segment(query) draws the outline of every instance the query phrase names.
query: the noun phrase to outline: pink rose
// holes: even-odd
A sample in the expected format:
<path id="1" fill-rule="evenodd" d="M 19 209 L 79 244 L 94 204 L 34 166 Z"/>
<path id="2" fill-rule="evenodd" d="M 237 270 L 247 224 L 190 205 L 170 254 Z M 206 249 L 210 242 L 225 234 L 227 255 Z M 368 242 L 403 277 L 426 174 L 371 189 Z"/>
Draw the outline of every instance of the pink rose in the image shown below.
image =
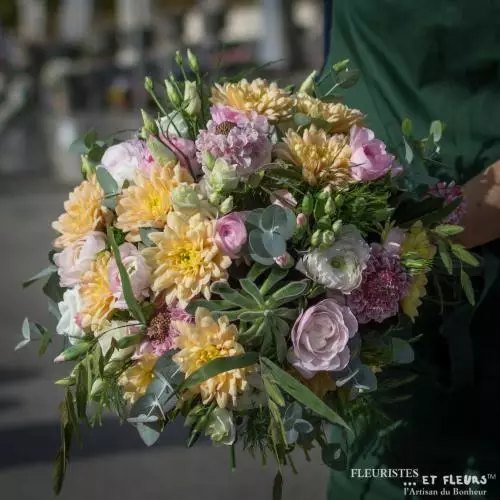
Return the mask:
<path id="1" fill-rule="evenodd" d="M 386 145 L 381 141 L 375 138 L 375 134 L 372 130 L 355 125 L 351 128 L 350 141 L 350 146 L 352 150 L 351 163 L 351 173 L 353 178 L 358 181 L 372 181 L 381 178 L 392 168 L 395 157 L 386 151 Z"/>
<path id="2" fill-rule="evenodd" d="M 90 269 L 90 264 L 94 259 L 96 254 L 105 249 L 106 245 L 106 238 L 103 232 L 91 231 L 82 238 L 62 251 L 54 255 L 54 261 L 58 268 L 58 272 L 61 286 L 67 288 L 79 285 L 81 275 L 85 272 Z"/>
<path id="3" fill-rule="evenodd" d="M 317 371 L 339 371 L 346 367 L 350 358 L 350 352 L 347 341 L 357 332 L 358 324 L 356 319 L 348 307 L 341 305 L 334 299 L 325 299 L 312 306 L 302 313 L 296 321 L 292 329 L 291 336 L 293 348 L 288 357 L 290 363 L 306 378 L 312 378 Z"/>
<path id="4" fill-rule="evenodd" d="M 195 142 L 189 139 L 182 138 L 172 134 L 168 135 L 168 136 L 161 134 L 160 137 L 162 141 L 177 157 L 181 166 L 191 172 L 196 176 L 201 173 L 201 168 L 197 161 Z"/>
<path id="5" fill-rule="evenodd" d="M 285 189 L 280 189 L 274 191 L 270 197 L 271 203 L 279 206 L 283 208 L 295 208 L 297 205 L 297 201 L 289 191 Z"/>
<path id="6" fill-rule="evenodd" d="M 237 258 L 240 251 L 247 240 L 247 233 L 244 222 L 244 218 L 241 213 L 233 212 L 217 220 L 215 230 L 215 240 L 217 245 L 222 252 L 233 259 Z"/>
<path id="7" fill-rule="evenodd" d="M 145 262 L 144 258 L 134 245 L 130 243 L 124 243 L 119 248 L 122 261 L 124 266 L 127 271 L 134 296 L 140 302 L 149 296 L 149 290 L 151 282 L 151 273 Z M 123 293 L 122 285 L 117 265 L 115 259 L 111 259 L 108 268 L 108 278 L 111 290 L 116 300 L 115 307 L 119 309 L 127 309 L 127 305 Z"/>

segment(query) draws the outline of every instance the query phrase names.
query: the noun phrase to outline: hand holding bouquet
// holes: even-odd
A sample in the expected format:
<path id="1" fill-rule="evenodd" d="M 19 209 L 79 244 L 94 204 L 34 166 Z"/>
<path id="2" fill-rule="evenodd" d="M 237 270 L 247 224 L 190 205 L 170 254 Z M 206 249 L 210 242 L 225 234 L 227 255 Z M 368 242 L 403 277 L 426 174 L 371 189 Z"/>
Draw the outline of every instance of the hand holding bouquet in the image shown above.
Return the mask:
<path id="1" fill-rule="evenodd" d="M 64 212 L 52 226 L 58 233 L 50 258 L 53 265 L 34 278 L 50 276 L 44 290 L 58 319 L 57 330 L 66 345 L 55 361 L 72 363 L 67 377 L 56 382 L 66 390 L 61 409 L 62 445 L 56 461 L 55 489 L 59 492 L 69 456 L 70 443 L 80 424 L 98 425 L 103 412 L 111 410 L 136 427 L 145 444 L 152 446 L 172 419 L 183 418 L 190 431 L 188 447 L 203 435 L 233 451 L 237 442 L 250 452 L 274 457 L 279 468 L 274 490 L 280 496 L 282 465 L 293 464 L 292 451 L 320 446 L 326 465 L 339 468 L 346 459 L 339 443 L 331 442 L 329 425 L 350 429 L 351 410 L 362 400 L 369 407 L 377 387 L 377 375 L 393 364 L 413 361 L 412 339 L 401 336 L 402 325 L 414 321 L 427 294 L 428 276 L 435 267 L 437 249 L 446 272 L 459 271 L 467 298 L 475 300 L 464 264 L 477 265 L 476 258 L 449 239 L 462 229 L 455 224 L 464 208 L 459 187 L 443 183 L 422 189 L 421 163 L 437 149 L 440 122 L 433 123 L 430 137 L 420 142 L 411 138 L 410 123 L 404 122 L 406 161 L 399 161 L 365 124 L 363 112 L 343 105 L 335 94 L 317 98 L 313 76 L 297 90 L 261 79 L 205 84 L 194 55 L 188 51 L 188 68 L 181 64 L 184 81 L 166 80 L 164 97 L 159 96 L 149 78 L 145 86 L 159 107 L 155 117 L 143 112 L 144 125 L 130 141 L 104 143 L 91 132 L 85 137 L 82 164 L 83 182 L 69 195 Z M 43 353 L 52 337 L 45 327 L 25 320 L 21 346 L 38 336 Z M 353 74 L 345 62 L 333 67 L 339 88 L 347 85 Z"/>

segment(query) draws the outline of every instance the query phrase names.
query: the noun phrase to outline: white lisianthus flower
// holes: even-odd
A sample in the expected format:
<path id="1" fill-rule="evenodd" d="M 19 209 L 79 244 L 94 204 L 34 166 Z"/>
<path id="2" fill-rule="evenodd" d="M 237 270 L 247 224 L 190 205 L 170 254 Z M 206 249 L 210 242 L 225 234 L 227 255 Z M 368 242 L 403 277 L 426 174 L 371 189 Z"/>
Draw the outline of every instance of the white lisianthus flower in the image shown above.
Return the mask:
<path id="1" fill-rule="evenodd" d="M 143 142 L 138 140 L 130 140 L 109 147 L 105 152 L 101 160 L 101 164 L 111 175 L 117 183 L 119 188 L 121 189 L 125 181 L 133 182 L 137 170 L 143 168 L 145 161 L 145 146 Z"/>
<path id="2" fill-rule="evenodd" d="M 125 337 L 134 335 L 138 333 L 137 323 L 132 323 L 114 320 L 115 321 L 106 321 L 103 325 L 103 327 L 96 335 L 103 354 L 105 357 L 111 347 L 113 338 L 117 341 Z M 133 345 L 122 349 L 117 349 L 111 354 L 110 361 L 118 361 L 123 360 L 131 356 L 137 348 Z"/>
<path id="3" fill-rule="evenodd" d="M 340 237 L 328 248 L 321 250 L 315 250 L 308 254 L 300 260 L 296 267 L 301 272 L 314 281 L 332 290 L 336 290 L 348 295 L 361 285 L 363 271 L 366 267 L 370 252 L 370 248 L 361 235 L 356 226 L 348 225 L 344 229 Z"/>
<path id="4" fill-rule="evenodd" d="M 56 330 L 57 334 L 67 336 L 71 344 L 75 344 L 79 338 L 83 337 L 85 334 L 81 327 L 81 323 L 79 317 L 82 306 L 82 303 L 79 292 L 79 288 L 67 289 L 63 296 L 63 300 L 58 305 L 61 316 L 57 325 Z"/>

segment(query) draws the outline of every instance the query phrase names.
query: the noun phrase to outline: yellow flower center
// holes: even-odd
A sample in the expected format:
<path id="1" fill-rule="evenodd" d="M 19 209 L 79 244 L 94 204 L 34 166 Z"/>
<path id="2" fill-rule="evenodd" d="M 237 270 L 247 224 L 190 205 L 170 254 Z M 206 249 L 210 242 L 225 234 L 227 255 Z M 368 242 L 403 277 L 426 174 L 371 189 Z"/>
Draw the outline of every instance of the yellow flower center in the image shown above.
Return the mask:
<path id="1" fill-rule="evenodd" d="M 197 369 L 208 362 L 218 358 L 223 357 L 223 353 L 221 347 L 213 344 L 208 344 L 198 351 L 194 363 Z"/>
<path id="2" fill-rule="evenodd" d="M 165 208 L 162 203 L 160 197 L 157 193 L 151 193 L 148 197 L 147 203 L 150 210 L 151 214 L 154 218 L 160 218 L 166 215 Z"/>
<path id="3" fill-rule="evenodd" d="M 185 241 L 174 250 L 171 254 L 171 267 L 181 271 L 185 275 L 196 275 L 202 262 L 200 251 L 189 241 Z"/>

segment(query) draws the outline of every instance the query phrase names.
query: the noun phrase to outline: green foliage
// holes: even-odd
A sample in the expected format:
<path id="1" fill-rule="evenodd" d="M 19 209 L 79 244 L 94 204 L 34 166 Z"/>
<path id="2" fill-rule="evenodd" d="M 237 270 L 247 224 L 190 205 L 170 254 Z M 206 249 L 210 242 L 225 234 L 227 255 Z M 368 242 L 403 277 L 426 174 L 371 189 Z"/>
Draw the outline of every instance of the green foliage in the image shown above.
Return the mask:
<path id="1" fill-rule="evenodd" d="M 105 197 L 102 203 L 106 208 L 114 209 L 116 205 L 116 201 L 117 197 L 120 193 L 119 187 L 116 181 L 105 167 L 97 167 L 96 174 L 97 180 L 105 195 Z"/>
<path id="2" fill-rule="evenodd" d="M 50 276 L 57 271 L 57 267 L 51 265 L 41 271 L 27 280 L 22 283 L 23 288 L 26 288 L 30 286 L 39 280 Z"/>

